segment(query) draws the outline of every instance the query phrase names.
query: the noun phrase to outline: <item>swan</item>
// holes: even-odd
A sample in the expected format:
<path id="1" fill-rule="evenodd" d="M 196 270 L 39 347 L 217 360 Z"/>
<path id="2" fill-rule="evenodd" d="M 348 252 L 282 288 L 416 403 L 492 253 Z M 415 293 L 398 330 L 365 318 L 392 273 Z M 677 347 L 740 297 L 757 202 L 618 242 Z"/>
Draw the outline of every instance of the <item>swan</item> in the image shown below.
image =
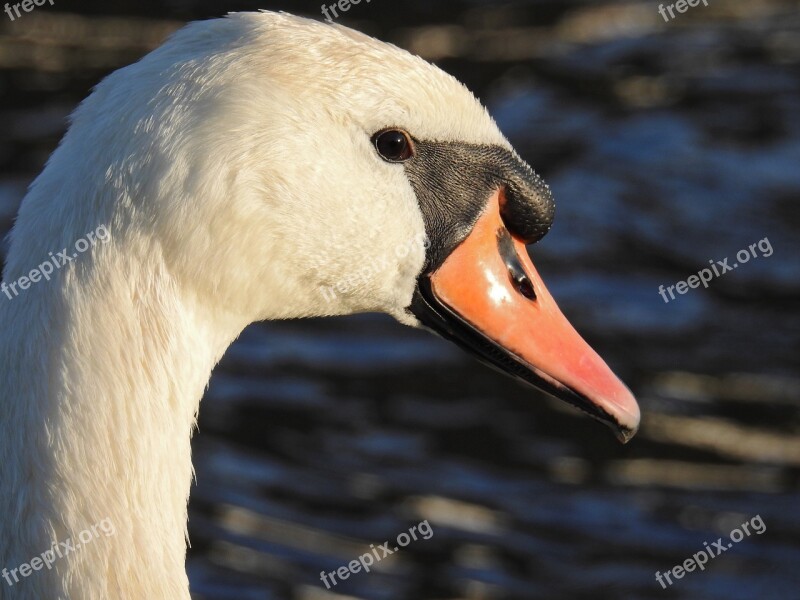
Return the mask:
<path id="1" fill-rule="evenodd" d="M 351 30 L 277 12 L 238 13 L 185 26 L 151 54 L 105 78 L 72 114 L 69 130 L 24 198 L 11 234 L 2 283 L 28 282 L 9 298 L 0 294 L 0 569 L 0 597 L 19 599 L 190 598 L 185 568 L 187 504 L 192 476 L 190 442 L 202 394 L 215 364 L 244 327 L 255 321 L 375 312 L 387 313 L 403 324 L 430 328 L 500 370 L 574 404 L 612 427 L 625 442 L 638 428 L 639 410 L 631 393 L 572 328 L 545 287 L 525 248 L 549 231 L 555 210 L 550 190 L 513 149 L 479 101 L 461 83 L 416 56 Z M 47 279 L 30 274 L 62 249 L 87 248 L 86 233 L 104 230 L 108 238 L 58 262 Z M 97 535 L 75 550 L 58 546 L 96 528 L 106 522 L 112 535 Z M 46 564 L 32 560 L 52 548 L 60 553 Z"/>

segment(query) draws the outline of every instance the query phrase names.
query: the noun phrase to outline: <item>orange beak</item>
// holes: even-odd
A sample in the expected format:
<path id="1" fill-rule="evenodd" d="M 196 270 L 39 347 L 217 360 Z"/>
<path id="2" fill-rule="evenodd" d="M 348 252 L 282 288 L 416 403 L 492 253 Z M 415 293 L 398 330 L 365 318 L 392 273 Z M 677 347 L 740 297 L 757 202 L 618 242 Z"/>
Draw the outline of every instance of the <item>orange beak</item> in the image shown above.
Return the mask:
<path id="1" fill-rule="evenodd" d="M 505 197 L 502 190 L 494 194 L 471 232 L 432 274 L 421 277 L 419 291 L 423 310 L 414 311 L 423 323 L 479 356 L 484 362 L 574 405 L 614 429 L 618 439 L 624 443 L 633 437 L 639 427 L 640 413 L 635 398 L 600 357 L 579 335 L 559 309 L 529 258 L 524 243 L 510 234 L 500 216 Z"/>

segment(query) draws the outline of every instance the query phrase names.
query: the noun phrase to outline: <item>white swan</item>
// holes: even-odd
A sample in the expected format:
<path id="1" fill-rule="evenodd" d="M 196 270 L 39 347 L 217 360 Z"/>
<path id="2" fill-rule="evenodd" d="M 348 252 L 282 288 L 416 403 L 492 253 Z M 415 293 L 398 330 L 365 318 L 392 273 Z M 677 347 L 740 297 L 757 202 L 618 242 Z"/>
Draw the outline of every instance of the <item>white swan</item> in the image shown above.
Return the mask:
<path id="1" fill-rule="evenodd" d="M 191 24 L 139 62 L 107 77 L 74 113 L 70 129 L 25 198 L 12 234 L 3 283 L 17 282 L 54 254 L 104 226 L 111 236 L 10 299 L 0 294 L 0 565 L 19 580 L 0 580 L 0 597 L 45 599 L 190 598 L 185 568 L 187 502 L 192 474 L 190 442 L 200 399 L 215 364 L 243 328 L 257 320 L 383 311 L 410 325 L 427 324 L 503 370 L 565 398 L 612 425 L 624 440 L 634 433 L 640 416 L 633 397 L 566 322 L 541 282 L 523 247 L 549 230 L 554 209 L 548 188 L 517 156 L 483 108 L 459 82 L 416 57 L 345 28 L 263 11 Z M 25 576 L 18 566 L 105 520 L 113 524 L 113 536 L 101 536 Z M 408 244 L 427 236 L 430 244 Z"/>

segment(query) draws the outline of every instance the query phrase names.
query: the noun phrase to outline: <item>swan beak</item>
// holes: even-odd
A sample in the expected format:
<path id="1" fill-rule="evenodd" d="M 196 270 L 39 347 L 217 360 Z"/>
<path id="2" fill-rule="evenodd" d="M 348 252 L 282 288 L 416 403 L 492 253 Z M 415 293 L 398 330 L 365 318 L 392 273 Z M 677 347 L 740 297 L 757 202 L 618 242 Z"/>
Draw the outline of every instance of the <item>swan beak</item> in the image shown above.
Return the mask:
<path id="1" fill-rule="evenodd" d="M 422 323 L 471 352 L 490 365 L 575 406 L 611 427 L 621 442 L 628 442 L 638 430 L 640 412 L 634 396 L 600 357 L 581 337 L 562 313 L 546 288 L 529 257 L 524 243 L 510 234 L 504 225 L 500 210 L 504 199 L 502 190 L 493 195 L 471 232 L 433 273 L 421 277 L 412 311 Z"/>

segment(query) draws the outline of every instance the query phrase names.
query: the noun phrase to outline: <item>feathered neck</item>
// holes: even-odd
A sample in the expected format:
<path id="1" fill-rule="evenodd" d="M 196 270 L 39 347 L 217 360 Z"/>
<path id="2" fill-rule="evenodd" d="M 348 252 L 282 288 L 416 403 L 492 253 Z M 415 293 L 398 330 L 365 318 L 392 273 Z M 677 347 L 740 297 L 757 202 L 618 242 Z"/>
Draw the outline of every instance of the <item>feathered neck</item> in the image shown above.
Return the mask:
<path id="1" fill-rule="evenodd" d="M 113 526 L 114 535 L 100 535 L 41 570 L 14 583 L 13 590 L 24 598 L 107 598 L 112 597 L 189 598 L 184 565 L 186 510 L 192 473 L 190 441 L 199 402 L 213 366 L 245 324 L 187 293 L 173 278 L 157 246 L 129 232 L 66 265 L 51 282 L 39 282 L 14 299 L 0 298 L 0 328 L 4 340 L 0 348 L 0 387 L 3 391 L 0 431 L 0 565 L 12 569 L 71 537 L 77 543 L 80 533 L 106 520 Z M 9 584 L 0 579 L 0 590 Z"/>

